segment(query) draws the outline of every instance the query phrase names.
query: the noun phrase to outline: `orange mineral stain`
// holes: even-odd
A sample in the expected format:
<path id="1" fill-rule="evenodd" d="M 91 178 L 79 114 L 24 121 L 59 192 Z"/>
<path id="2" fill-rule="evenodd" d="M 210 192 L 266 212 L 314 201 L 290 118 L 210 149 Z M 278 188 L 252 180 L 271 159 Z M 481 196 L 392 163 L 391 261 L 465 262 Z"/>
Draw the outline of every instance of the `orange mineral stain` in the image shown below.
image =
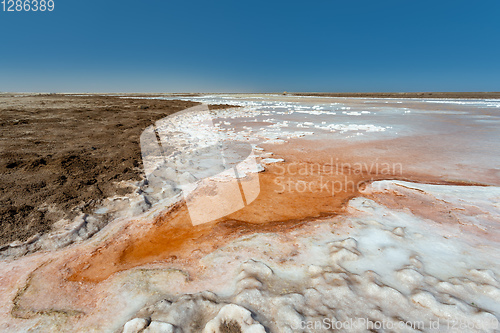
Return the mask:
<path id="1" fill-rule="evenodd" d="M 382 153 L 383 142 L 380 149 L 373 149 L 378 143 L 359 143 L 342 148 L 333 144 L 327 149 L 318 149 L 314 141 L 298 140 L 281 147 L 277 146 L 271 148 L 280 156 L 286 156 L 286 162 L 269 165 L 264 172 L 248 177 L 259 177 L 260 193 L 255 200 L 242 209 L 212 222 L 193 226 L 190 219 L 188 210 L 184 202 L 180 202 L 150 221 L 135 221 L 103 243 L 92 252 L 81 254 L 73 260 L 69 260 L 67 279 L 71 281 L 101 282 L 114 273 L 149 264 L 164 263 L 194 267 L 198 260 L 218 248 L 243 235 L 262 232 L 286 232 L 314 218 L 342 214 L 345 206 L 350 199 L 361 195 L 360 192 L 368 182 L 388 179 L 441 184 L 458 184 L 409 168 L 418 151 L 399 148 L 396 155 L 389 152 Z M 192 195 L 202 195 L 206 189 L 200 188 Z M 252 180 L 248 178 L 242 182 Z"/>
<path id="2" fill-rule="evenodd" d="M 362 186 L 364 182 L 372 180 L 375 175 L 363 174 L 328 173 L 328 176 L 316 173 L 310 174 L 301 173 L 297 166 L 282 163 L 270 166 L 265 172 L 249 177 L 259 177 L 261 190 L 259 196 L 245 208 L 212 222 L 193 226 L 190 219 L 188 210 L 184 202 L 178 203 L 167 212 L 157 217 L 138 232 L 133 228 L 125 230 L 103 244 L 93 252 L 80 257 L 72 267 L 68 280 L 76 281 L 101 282 L 114 273 L 150 263 L 165 262 L 191 262 L 196 260 L 240 236 L 253 233 L 285 231 L 295 227 L 308 219 L 326 215 L 340 214 L 346 202 L 360 193 L 354 184 Z M 343 188 L 346 182 L 351 185 Z"/>

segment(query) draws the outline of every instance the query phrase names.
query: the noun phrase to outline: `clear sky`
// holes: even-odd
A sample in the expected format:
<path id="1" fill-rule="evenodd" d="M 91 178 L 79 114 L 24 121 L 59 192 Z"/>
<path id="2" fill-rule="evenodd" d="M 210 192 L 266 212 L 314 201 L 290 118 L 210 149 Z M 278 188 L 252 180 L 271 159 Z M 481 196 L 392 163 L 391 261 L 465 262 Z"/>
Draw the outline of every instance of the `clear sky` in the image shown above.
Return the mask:
<path id="1" fill-rule="evenodd" d="M 200 91 L 205 92 L 360 91 L 500 91 L 500 1 L 438 1 L 331 0 L 315 1 L 206 0 L 202 1 L 164 0 L 119 1 L 103 0 L 55 0 L 55 10 L 51 12 L 0 12 L 0 91 L 85 92 L 177 92 Z"/>

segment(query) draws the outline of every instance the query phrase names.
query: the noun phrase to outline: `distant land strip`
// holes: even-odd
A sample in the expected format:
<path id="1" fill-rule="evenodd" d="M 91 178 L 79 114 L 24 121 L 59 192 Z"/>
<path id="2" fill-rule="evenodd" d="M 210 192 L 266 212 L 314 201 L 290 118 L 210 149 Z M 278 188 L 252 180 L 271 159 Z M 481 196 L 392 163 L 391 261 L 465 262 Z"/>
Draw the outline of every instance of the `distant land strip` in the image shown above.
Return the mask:
<path id="1" fill-rule="evenodd" d="M 342 97 L 375 98 L 432 98 L 455 99 L 500 99 L 500 92 L 379 92 L 365 93 L 361 92 L 347 93 L 336 93 L 314 92 L 294 92 L 292 93 L 284 93 L 288 95 L 303 96 L 334 97 Z"/>

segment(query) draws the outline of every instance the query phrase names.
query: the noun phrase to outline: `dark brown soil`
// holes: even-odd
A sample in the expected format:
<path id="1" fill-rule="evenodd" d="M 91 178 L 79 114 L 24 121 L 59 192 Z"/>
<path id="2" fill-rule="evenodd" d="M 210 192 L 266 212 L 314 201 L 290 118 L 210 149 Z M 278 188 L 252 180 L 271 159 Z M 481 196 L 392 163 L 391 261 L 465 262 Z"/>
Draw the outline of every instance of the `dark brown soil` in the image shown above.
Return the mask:
<path id="1" fill-rule="evenodd" d="M 500 98 L 500 92 L 409 92 L 387 93 L 380 92 L 366 93 L 316 93 L 312 92 L 310 93 L 289 93 L 289 95 L 306 96 L 338 97 L 350 97 L 383 98 L 449 98 L 458 99 L 462 98 L 471 99 L 485 99 Z"/>
<path id="2" fill-rule="evenodd" d="M 241 326 L 235 321 L 223 321 L 220 326 L 218 330 L 222 333 L 242 333 Z"/>
<path id="3" fill-rule="evenodd" d="M 57 95 L 17 96 L 0 94 L 0 245 L 17 240 L 24 241 L 36 234 L 49 231 L 53 223 L 64 217 L 71 218 L 78 213 L 92 211 L 103 198 L 128 193 L 130 189 L 118 187 L 116 183 L 120 181 L 141 179 L 142 169 L 139 140 L 142 130 L 156 120 L 198 104 L 193 102 L 137 99 L 126 99 L 109 96 L 73 96 Z"/>

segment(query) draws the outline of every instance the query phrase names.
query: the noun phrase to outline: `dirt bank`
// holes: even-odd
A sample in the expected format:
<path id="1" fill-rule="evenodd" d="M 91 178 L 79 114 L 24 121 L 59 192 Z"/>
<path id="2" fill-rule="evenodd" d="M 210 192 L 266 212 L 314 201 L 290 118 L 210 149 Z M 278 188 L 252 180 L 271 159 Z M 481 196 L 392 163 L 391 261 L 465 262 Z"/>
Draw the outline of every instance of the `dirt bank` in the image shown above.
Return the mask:
<path id="1" fill-rule="evenodd" d="M 138 180 L 142 177 L 142 164 L 140 152 L 139 137 L 144 128 L 159 119 L 197 104 L 193 102 L 137 99 L 127 99 L 110 96 L 38 95 L 22 95 L 2 94 L 0 98 L 0 211 L 0 246 L 17 240 L 24 241 L 36 234 L 48 232 L 53 224 L 62 218 L 73 218 L 76 214 L 90 212 L 106 197 L 126 194 L 130 189 L 118 186 L 119 181 Z"/>

